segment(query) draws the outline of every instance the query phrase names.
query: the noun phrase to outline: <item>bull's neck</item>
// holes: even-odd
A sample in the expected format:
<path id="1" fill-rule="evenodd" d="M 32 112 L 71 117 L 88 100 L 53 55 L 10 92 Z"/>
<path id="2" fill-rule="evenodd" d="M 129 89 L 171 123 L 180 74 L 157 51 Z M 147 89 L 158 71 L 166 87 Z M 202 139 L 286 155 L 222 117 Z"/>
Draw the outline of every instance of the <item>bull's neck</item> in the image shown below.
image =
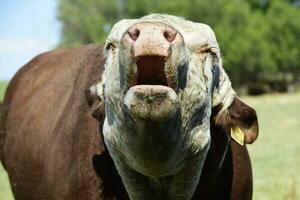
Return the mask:
<path id="1" fill-rule="evenodd" d="M 189 155 L 185 157 L 184 162 L 185 163 L 180 170 L 172 174 L 164 176 L 150 176 L 139 172 L 135 169 L 130 166 L 119 157 L 114 157 L 115 163 L 127 191 L 130 197 L 130 199 L 135 200 L 143 199 L 148 200 L 177 200 L 181 199 L 187 200 L 191 199 L 198 184 L 204 162 L 209 145 L 208 143 L 202 150 L 193 155 Z"/>
<path id="2" fill-rule="evenodd" d="M 168 121 L 160 123 L 149 120 L 142 119 L 138 120 L 125 115 L 126 112 L 117 112 L 111 107 L 107 113 L 103 131 L 106 144 L 124 184 L 131 200 L 147 199 L 170 200 L 183 199 L 187 200 L 191 199 L 198 184 L 203 165 L 210 143 L 210 136 L 209 131 L 206 126 L 199 125 L 189 130 L 182 129 L 182 122 L 180 112 Z M 187 139 L 185 136 L 192 137 Z"/>
<path id="3" fill-rule="evenodd" d="M 209 146 L 209 139 L 200 150 L 196 152 L 191 152 L 187 149 L 182 148 L 182 146 L 178 147 L 179 151 L 174 151 L 174 160 L 168 163 L 169 167 L 160 166 L 158 162 L 153 162 L 146 159 L 153 156 L 153 150 L 157 149 L 158 151 L 159 144 L 154 147 L 148 147 L 145 144 L 145 149 L 142 149 L 145 154 L 139 155 L 132 155 L 125 153 L 116 152 L 116 149 L 113 150 L 108 147 L 127 191 L 131 200 L 137 200 L 141 199 L 150 200 L 172 200 L 183 199 L 187 200 L 191 199 L 198 184 L 204 162 Z M 164 160 L 164 155 L 160 153 L 154 155 L 153 159 Z M 139 156 L 141 157 L 145 156 L 145 159 L 138 160 Z M 161 130 L 160 127 L 151 127 L 155 129 Z M 135 142 L 139 142 L 138 137 Z M 140 163 L 146 163 L 145 165 L 141 165 Z M 148 124 L 144 126 L 149 128 Z M 165 172 L 171 173 L 169 175 Z M 195 135 L 193 132 L 191 135 Z"/>

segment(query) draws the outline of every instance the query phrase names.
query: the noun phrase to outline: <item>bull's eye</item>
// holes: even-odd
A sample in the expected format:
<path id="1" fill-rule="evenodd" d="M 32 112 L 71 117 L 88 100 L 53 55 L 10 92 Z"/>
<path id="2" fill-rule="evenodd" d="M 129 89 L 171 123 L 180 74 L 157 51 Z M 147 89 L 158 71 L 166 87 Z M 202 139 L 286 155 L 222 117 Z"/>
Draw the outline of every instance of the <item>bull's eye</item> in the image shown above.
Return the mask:
<path id="1" fill-rule="evenodd" d="M 210 48 L 204 50 L 201 52 L 206 53 L 211 53 L 212 52 Z"/>
<path id="2" fill-rule="evenodd" d="M 198 51 L 198 52 L 203 54 L 204 53 L 212 53 L 211 48 L 207 47 L 202 47 L 204 48 L 200 48 Z"/>
<path id="3" fill-rule="evenodd" d="M 217 55 L 218 49 L 219 48 L 214 47 L 210 47 L 206 45 L 206 46 L 203 47 L 197 50 L 198 53 L 205 54 Z"/>
<path id="4" fill-rule="evenodd" d="M 116 47 L 115 46 L 112 42 L 108 42 L 105 47 L 106 50 L 112 50 Z"/>

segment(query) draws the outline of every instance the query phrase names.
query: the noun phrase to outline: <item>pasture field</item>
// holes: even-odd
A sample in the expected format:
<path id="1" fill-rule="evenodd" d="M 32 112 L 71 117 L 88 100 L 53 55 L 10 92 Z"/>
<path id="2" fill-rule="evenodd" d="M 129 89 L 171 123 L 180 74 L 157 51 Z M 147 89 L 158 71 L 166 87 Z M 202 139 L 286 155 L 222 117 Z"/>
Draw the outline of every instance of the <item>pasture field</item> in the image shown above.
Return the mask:
<path id="1" fill-rule="evenodd" d="M 11 191 L 7 175 L 4 170 L 1 163 L 0 164 L 0 200 L 12 200 L 14 199 L 12 194 Z M 7 86 L 7 83 L 5 82 L 1 82 L 0 80 L 0 102 L 3 99 L 4 93 Z"/>
<path id="2" fill-rule="evenodd" d="M 300 94 L 299 92 L 295 94 L 273 95 L 269 95 L 258 97 L 249 97 L 243 98 L 247 103 L 256 109 L 260 125 L 260 134 L 256 142 L 248 146 L 250 154 L 254 176 L 254 200 L 296 200 L 300 199 L 300 133 L 299 129 L 300 121 Z"/>
<path id="3" fill-rule="evenodd" d="M 260 134 L 257 140 L 254 144 L 248 146 L 252 162 L 252 166 L 254 175 L 254 200 L 295 200 L 300 199 L 300 178 L 299 174 L 300 170 L 300 133 L 299 129 L 300 121 L 300 94 L 299 92 L 295 94 L 279 94 L 267 95 L 256 97 L 243 97 L 242 99 L 248 104 L 255 108 L 258 115 L 260 127 Z M 13 199 L 8 181 L 7 175 L 0 164 L 0 200 L 11 200 Z M 3 97 L 4 90 L 7 84 L 3 82 L 0 82 L 0 101 Z"/>
<path id="4" fill-rule="evenodd" d="M 4 95 L 7 85 L 7 83 L 2 81 L 0 81 L 0 101 L 3 99 Z"/>

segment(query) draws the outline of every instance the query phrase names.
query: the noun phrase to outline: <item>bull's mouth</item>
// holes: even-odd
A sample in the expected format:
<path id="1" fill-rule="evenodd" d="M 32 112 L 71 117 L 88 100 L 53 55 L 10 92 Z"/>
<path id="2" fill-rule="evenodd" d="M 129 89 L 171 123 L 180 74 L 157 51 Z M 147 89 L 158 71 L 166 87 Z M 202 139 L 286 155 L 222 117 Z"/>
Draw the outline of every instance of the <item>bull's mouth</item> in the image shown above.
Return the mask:
<path id="1" fill-rule="evenodd" d="M 137 58 L 136 65 L 137 68 L 136 83 L 130 87 L 125 96 L 125 104 L 133 117 L 141 119 L 156 121 L 164 121 L 172 117 L 178 108 L 178 98 L 176 93 L 174 89 L 168 85 L 168 81 L 169 83 L 168 77 L 165 72 L 166 58 L 159 56 L 143 56 Z"/>
<path id="2" fill-rule="evenodd" d="M 161 56 L 142 56 L 137 59 L 136 63 L 137 67 L 137 80 L 136 84 L 139 85 L 157 85 L 168 86 L 168 83 L 164 68 L 165 68 L 165 64 L 166 58 Z"/>

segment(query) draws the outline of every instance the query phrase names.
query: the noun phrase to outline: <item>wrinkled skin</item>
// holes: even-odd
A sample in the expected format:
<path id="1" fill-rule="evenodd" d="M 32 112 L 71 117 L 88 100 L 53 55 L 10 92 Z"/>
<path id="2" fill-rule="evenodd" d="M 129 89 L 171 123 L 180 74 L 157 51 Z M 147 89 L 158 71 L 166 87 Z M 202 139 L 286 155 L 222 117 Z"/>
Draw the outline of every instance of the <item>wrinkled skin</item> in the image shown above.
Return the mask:
<path id="1" fill-rule="evenodd" d="M 191 199 L 200 177 L 201 171 L 210 143 L 210 120 L 212 104 L 219 104 L 224 101 L 223 109 L 233 101 L 234 94 L 227 76 L 223 71 L 221 64 L 219 51 L 213 31 L 206 25 L 193 23 L 176 17 L 164 15 L 152 15 L 138 20 L 125 20 L 116 24 L 106 42 L 106 61 L 104 79 L 104 94 L 106 113 L 103 131 L 105 142 L 120 174 L 131 199 Z"/>

